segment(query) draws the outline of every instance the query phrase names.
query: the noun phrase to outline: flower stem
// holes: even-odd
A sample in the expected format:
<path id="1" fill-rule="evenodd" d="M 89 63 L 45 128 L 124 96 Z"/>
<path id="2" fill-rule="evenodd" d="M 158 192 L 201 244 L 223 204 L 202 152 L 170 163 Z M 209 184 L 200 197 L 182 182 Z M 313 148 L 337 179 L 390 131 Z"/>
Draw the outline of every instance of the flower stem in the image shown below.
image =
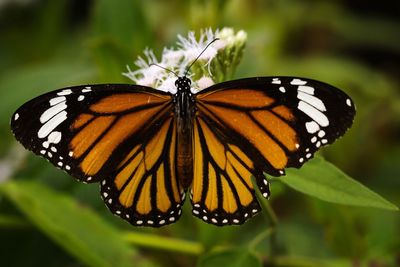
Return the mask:
<path id="1" fill-rule="evenodd" d="M 267 228 L 266 230 L 259 234 L 250 242 L 249 247 L 250 250 L 255 251 L 257 246 L 258 246 L 259 242 L 260 243 L 265 239 L 273 234 L 275 230 L 271 227 L 272 228 Z"/>
<path id="2" fill-rule="evenodd" d="M 261 205 L 266 212 L 267 215 L 269 219 L 271 226 L 270 242 L 271 250 L 271 254 L 272 256 L 277 254 L 278 248 L 276 232 L 276 229 L 278 225 L 278 218 L 275 212 L 270 204 L 268 200 L 261 196 L 261 195 L 258 191 L 257 193 L 261 201 Z"/>

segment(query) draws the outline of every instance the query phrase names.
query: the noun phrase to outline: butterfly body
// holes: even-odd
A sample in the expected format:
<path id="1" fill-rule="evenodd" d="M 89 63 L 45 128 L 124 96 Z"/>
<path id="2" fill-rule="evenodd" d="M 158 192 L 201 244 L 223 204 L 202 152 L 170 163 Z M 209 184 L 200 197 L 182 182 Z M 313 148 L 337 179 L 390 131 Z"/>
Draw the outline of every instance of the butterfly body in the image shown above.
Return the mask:
<path id="1" fill-rule="evenodd" d="M 175 222 L 181 216 L 181 208 L 188 191 L 193 208 L 192 214 L 206 222 L 216 225 L 242 224 L 261 210 L 255 195 L 255 185 L 264 197 L 269 197 L 269 183 L 264 175 L 281 176 L 286 168 L 292 167 L 299 168 L 323 146 L 333 142 L 351 126 L 355 113 L 354 103 L 344 92 L 328 84 L 306 78 L 286 77 L 260 77 L 243 79 L 216 84 L 195 94 L 190 91 L 190 79 L 181 76 L 176 83 L 177 91 L 174 95 L 144 86 L 123 84 L 107 84 L 78 86 L 61 89 L 42 95 L 22 105 L 14 114 L 11 121 L 11 128 L 16 138 L 28 149 L 41 156 L 81 181 L 88 183 L 100 182 L 102 199 L 110 210 L 133 225 L 158 227 Z M 251 176 L 255 177 L 256 185 L 251 182 Z"/>
<path id="2" fill-rule="evenodd" d="M 191 80 L 184 76 L 178 78 L 175 83 L 178 92 L 174 96 L 174 102 L 176 103 L 175 112 L 176 127 L 178 132 L 177 144 L 178 142 L 177 151 L 177 176 L 185 190 L 189 187 L 193 179 L 193 152 L 192 145 L 193 123 L 193 117 L 195 113 L 195 101 L 190 90 Z"/>

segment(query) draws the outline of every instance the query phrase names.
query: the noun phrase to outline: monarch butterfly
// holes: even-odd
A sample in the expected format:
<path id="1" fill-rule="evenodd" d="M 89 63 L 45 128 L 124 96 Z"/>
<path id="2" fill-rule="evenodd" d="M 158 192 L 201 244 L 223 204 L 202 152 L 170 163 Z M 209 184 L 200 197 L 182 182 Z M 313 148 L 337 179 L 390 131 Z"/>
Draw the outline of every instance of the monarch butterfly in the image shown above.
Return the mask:
<path id="1" fill-rule="evenodd" d="M 290 167 L 300 168 L 321 147 L 332 142 L 343 134 L 351 126 L 355 113 L 353 101 L 342 91 L 325 83 L 305 78 L 287 77 L 264 77 L 240 79 L 216 84 L 195 94 L 190 92 L 191 80 L 185 75 L 176 79 L 177 92 L 173 94 L 140 85 L 118 84 L 85 85 L 60 89 L 40 96 L 24 104 L 12 115 L 11 128 L 17 140 L 34 153 L 44 157 L 56 166 L 85 183 L 100 182 L 102 198 L 111 212 L 134 225 L 158 227 L 172 223 L 179 219 L 186 192 L 190 191 L 193 215 L 208 223 L 220 226 L 242 224 L 261 210 L 250 177 L 255 176 L 257 187 L 265 198 L 270 195 L 269 184 L 263 173 L 279 177 L 285 174 L 284 169 Z"/>

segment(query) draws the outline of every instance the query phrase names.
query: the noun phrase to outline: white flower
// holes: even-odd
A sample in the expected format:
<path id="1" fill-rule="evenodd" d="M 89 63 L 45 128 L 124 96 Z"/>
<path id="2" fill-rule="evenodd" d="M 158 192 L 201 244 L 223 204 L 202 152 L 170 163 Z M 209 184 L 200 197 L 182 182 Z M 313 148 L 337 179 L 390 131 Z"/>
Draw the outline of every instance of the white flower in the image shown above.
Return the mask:
<path id="1" fill-rule="evenodd" d="M 217 54 L 217 49 L 213 46 L 208 47 L 203 54 L 201 54 L 205 47 L 210 43 L 216 38 L 215 34 L 209 29 L 204 31 L 197 42 L 194 32 L 189 32 L 187 39 L 180 35 L 178 35 L 178 46 L 181 50 L 185 52 L 184 55 L 184 61 L 187 65 L 191 64 L 200 54 L 199 60 L 207 61 L 206 65 L 209 65 L 211 61 Z M 218 41 L 215 42 L 218 43 Z"/>
<path id="2" fill-rule="evenodd" d="M 228 28 L 224 28 L 214 32 L 210 29 L 202 30 L 197 40 L 194 32 L 189 32 L 187 37 L 178 34 L 177 48 L 164 48 L 160 62 L 151 49 L 144 49 L 144 58 L 140 57 L 135 61 L 135 65 L 140 69 L 133 71 L 128 67 L 128 71 L 122 74 L 132 80 L 137 84 L 152 87 L 164 91 L 175 93 L 176 89 L 175 82 L 178 76 L 182 76 L 186 75 L 191 79 L 194 75 L 201 78 L 192 82 L 192 91 L 197 91 L 208 87 L 214 83 L 211 72 L 211 63 L 220 53 L 230 47 L 231 48 L 238 44 L 243 48 L 247 36 L 244 31 L 240 31 L 235 35 L 234 29 Z M 188 68 L 197 58 L 197 61 L 191 69 L 193 73 L 188 73 Z M 216 37 L 220 38 L 204 51 L 205 47 L 213 41 Z M 230 66 L 222 66 L 226 68 Z"/>
<path id="3" fill-rule="evenodd" d="M 197 83 L 198 90 L 202 90 L 211 86 L 214 84 L 215 84 L 213 80 L 210 77 L 205 76 L 201 77 L 196 83 Z"/>

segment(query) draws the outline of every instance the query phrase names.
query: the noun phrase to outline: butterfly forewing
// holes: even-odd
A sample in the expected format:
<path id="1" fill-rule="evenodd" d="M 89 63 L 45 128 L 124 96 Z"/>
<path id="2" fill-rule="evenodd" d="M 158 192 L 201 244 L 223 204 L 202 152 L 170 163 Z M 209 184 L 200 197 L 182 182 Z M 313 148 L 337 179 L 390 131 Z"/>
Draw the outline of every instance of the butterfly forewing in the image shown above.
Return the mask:
<path id="1" fill-rule="evenodd" d="M 138 86 L 120 85 L 93 85 L 91 86 L 81 86 L 63 89 L 40 96 L 28 102 L 19 108 L 12 117 L 11 128 L 16 138 L 28 149 L 39 155 L 43 156 L 56 166 L 63 169 L 81 181 L 90 182 L 100 181 L 108 169 L 104 167 L 117 164 L 117 160 L 112 160 L 129 151 L 120 145 L 131 136 L 135 137 L 139 143 L 138 136 L 147 130 L 148 120 L 164 109 L 172 108 L 170 95 L 160 93 L 156 95 L 152 92 L 157 91 Z"/>

